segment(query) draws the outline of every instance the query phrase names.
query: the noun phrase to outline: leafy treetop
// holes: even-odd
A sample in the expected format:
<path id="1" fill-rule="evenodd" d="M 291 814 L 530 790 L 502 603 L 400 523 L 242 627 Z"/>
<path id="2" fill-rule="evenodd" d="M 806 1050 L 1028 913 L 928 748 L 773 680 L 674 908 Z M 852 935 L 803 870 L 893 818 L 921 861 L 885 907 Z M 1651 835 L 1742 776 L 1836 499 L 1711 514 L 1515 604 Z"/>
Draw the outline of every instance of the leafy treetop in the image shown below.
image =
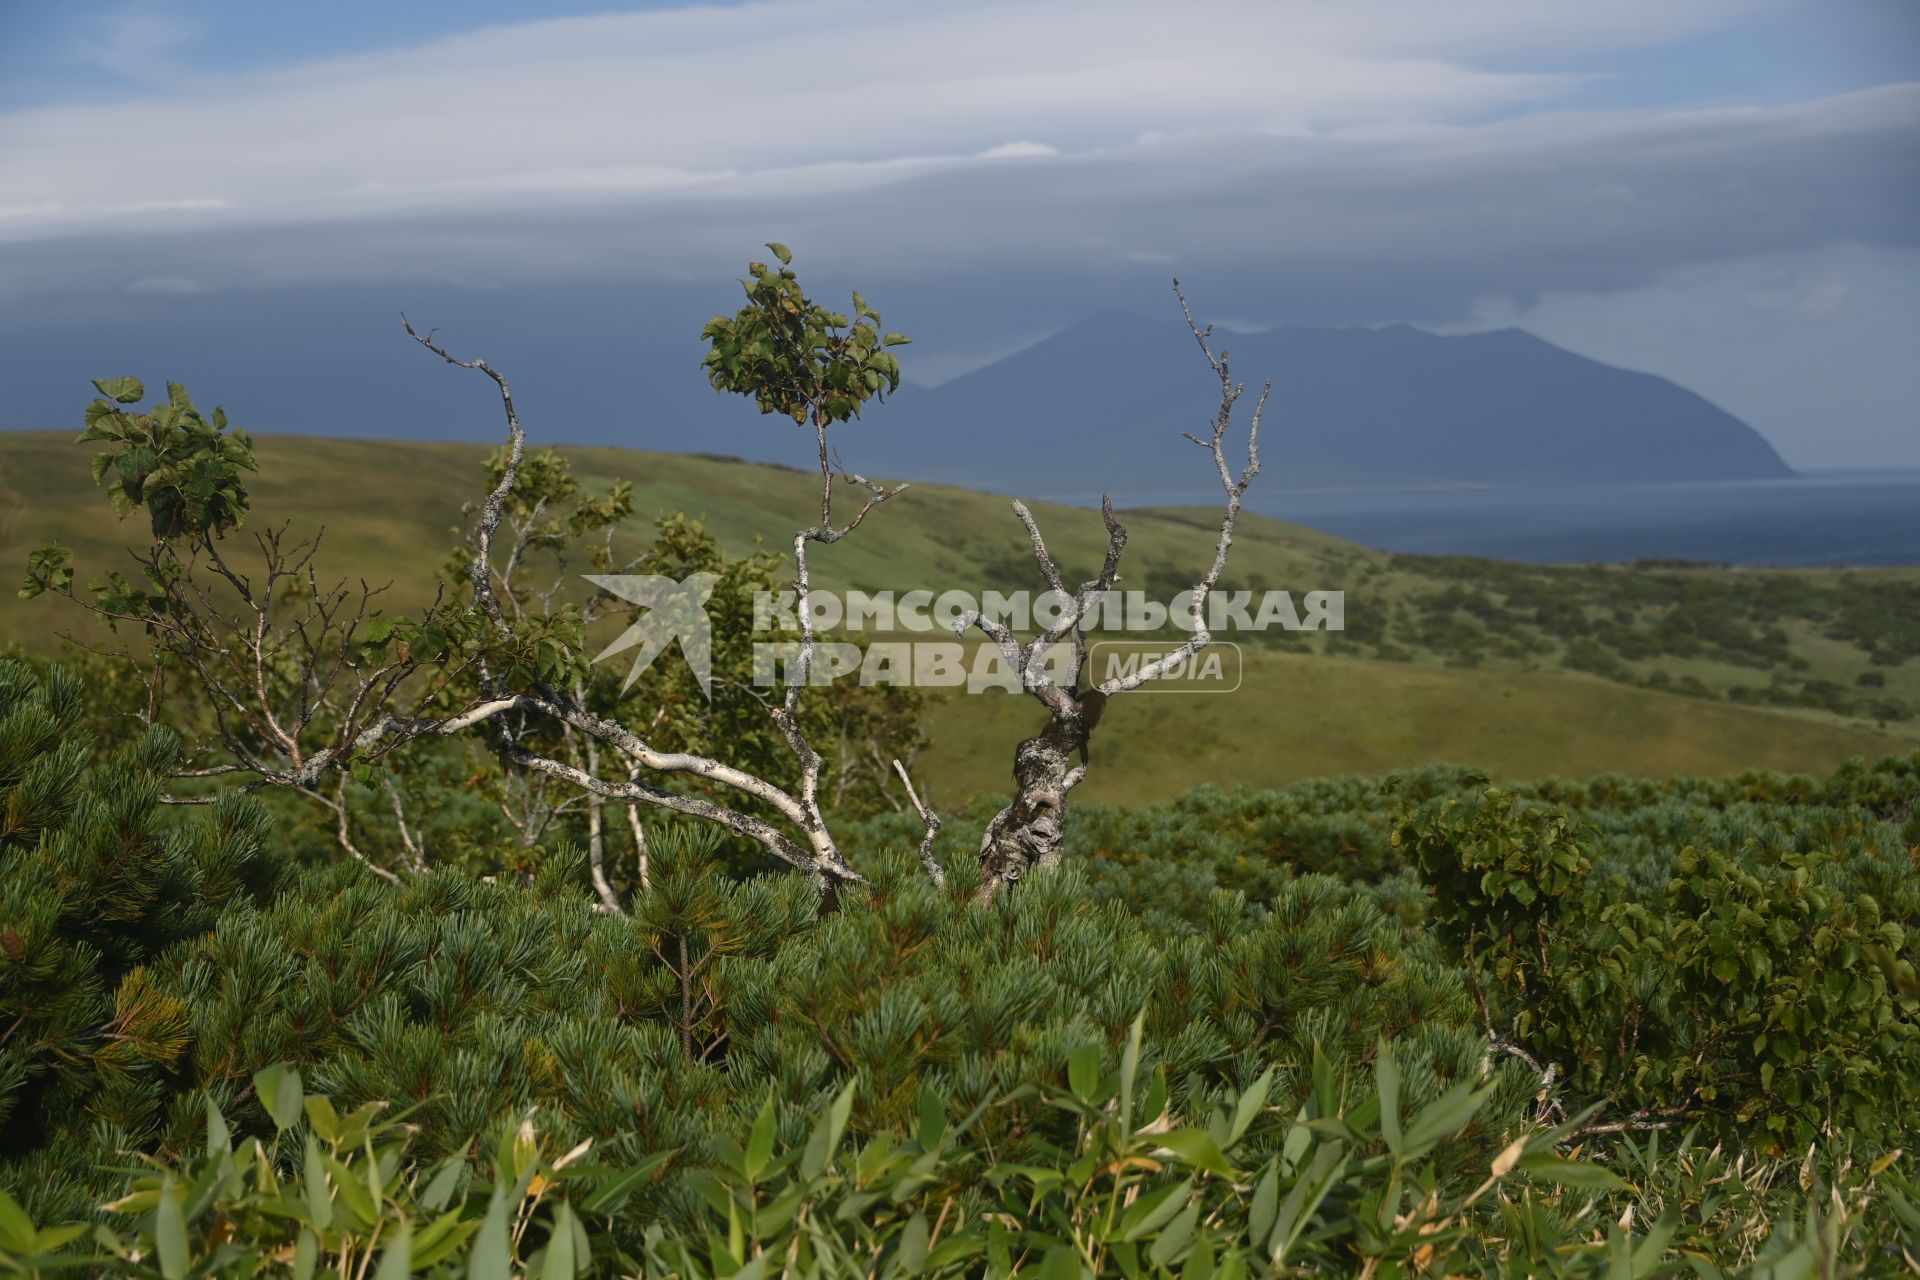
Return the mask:
<path id="1" fill-rule="evenodd" d="M 752 396 L 763 414 L 777 413 L 819 428 L 857 416 L 863 404 L 897 391 L 900 379 L 899 359 L 885 349 L 910 342 L 903 334 L 882 331 L 881 318 L 857 291 L 852 294 L 854 317 L 824 308 L 806 297 L 790 264 L 793 256 L 784 244 L 771 243 L 767 246 L 780 263 L 778 270 L 762 262 L 749 263 L 750 280 L 741 281 L 750 302 L 731 317 L 714 316 L 700 335 L 711 346 L 702 363 L 715 390 Z"/>
<path id="2" fill-rule="evenodd" d="M 144 412 L 127 410 L 145 397 L 144 384 L 134 377 L 95 381 L 102 397 L 89 404 L 81 440 L 110 442 L 91 463 L 94 482 L 108 484 L 110 501 L 122 519 L 143 505 L 148 509 L 155 538 L 219 536 L 242 522 L 249 505 L 239 472 L 256 470 L 250 436 L 238 427 L 228 433 L 225 412 L 217 406 L 209 419 L 195 407 L 182 384 L 167 382 L 167 401 Z"/>

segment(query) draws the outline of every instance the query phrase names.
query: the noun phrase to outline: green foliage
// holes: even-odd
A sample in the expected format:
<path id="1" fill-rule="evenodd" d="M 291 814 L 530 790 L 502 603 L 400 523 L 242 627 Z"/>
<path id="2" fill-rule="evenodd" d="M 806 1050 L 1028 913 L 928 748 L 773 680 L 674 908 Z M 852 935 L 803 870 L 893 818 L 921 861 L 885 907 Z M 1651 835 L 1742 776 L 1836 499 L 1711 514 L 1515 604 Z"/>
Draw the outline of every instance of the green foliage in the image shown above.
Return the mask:
<path id="1" fill-rule="evenodd" d="M 112 1195 L 153 1193 L 152 1206 L 109 1225 L 151 1267 L 163 1227 L 188 1272 L 229 1244 L 258 1243 L 267 1270 L 297 1262 L 302 1216 L 270 1207 L 324 1185 L 331 1208 L 311 1252 L 373 1271 L 404 1234 L 413 1248 L 448 1213 L 467 1241 L 438 1265 L 467 1267 L 483 1239 L 497 1273 L 543 1268 L 563 1200 L 576 1263 L 655 1274 L 712 1274 L 803 1254 L 871 1274 L 914 1256 L 934 1275 L 1076 1266 L 1101 1275 L 1268 1266 L 1278 1233 L 1292 1269 L 1584 1275 L 1684 1258 L 1725 1271 L 1810 1257 L 1833 1275 L 1898 1242 L 1913 1200 L 1890 1151 L 1911 1108 L 1911 825 L 1920 760 L 1850 768 L 1824 780 L 1756 776 L 1719 783 L 1549 783 L 1492 794 L 1464 770 L 1431 770 L 1394 786 L 1341 778 L 1264 796 L 1204 792 L 1156 810 L 1082 810 L 1066 866 L 991 913 L 967 908 L 971 858 L 949 853 L 951 885 L 936 891 L 913 861 L 914 819 L 880 816 L 851 834 L 871 879 L 825 918 L 802 878 L 726 875 L 709 840 L 655 832 L 653 883 L 629 919 L 593 911 L 575 853 L 543 850 L 489 884 L 447 867 L 386 886 L 352 865 L 311 870 L 265 894 L 274 867 L 198 810 L 161 824 L 155 782 L 73 750 L 85 700 L 70 678 L 36 681 L 8 668 L 5 925 L 53 967 L 0 969 L 38 1045 L 67 1034 L 73 1051 L 34 1061 L 0 1169 L 27 1226 L 0 1245 L 13 1258 L 56 1247 L 33 1222 L 66 1223 Z M 1558 1070 L 1548 1097 L 1572 1115 L 1555 1134 L 1536 1123 L 1542 1081 L 1482 1038 L 1476 983 L 1503 1033 Z M 1602 1119 L 1699 1126 L 1710 1142 L 1572 1136 L 1595 1103 Z M 1788 1006 L 1807 1022 L 1792 1071 L 1750 1032 Z M 1780 927 L 1771 977 L 1715 970 Z M 822 1117 L 838 1113 L 851 1155 L 809 1156 Z M 202 1162 L 211 1105 L 240 1182 Z M 522 1186 L 486 1167 L 511 1149 L 547 1163 Z M 148 1184 L 118 1186 L 131 1148 L 160 1161 Z M 1574 1159 L 1619 1150 L 1625 1186 Z M 550 1165 L 590 1140 L 575 1181 Z M 69 987 L 95 1002 L 59 1024 Z M 325 1112 L 298 1102 L 306 1081 L 329 1097 Z M 484 1225 L 502 1184 L 505 1233 Z M 1411 878 L 1408 857 L 1432 869 L 1432 893 Z M 20 921 L 67 921 L 31 939 Z M 620 1204 L 592 1199 L 603 1174 Z"/>
<path id="2" fill-rule="evenodd" d="M 1450 557 L 1393 556 L 1386 561 L 1400 582 L 1370 590 L 1371 605 L 1351 609 L 1347 632 L 1328 639 L 1333 648 L 1370 644 L 1378 656 L 1415 646 L 1451 665 L 1477 665 L 1490 659 L 1532 668 L 1545 658 L 1568 670 L 1693 696 L 1805 709 L 1894 723 L 1910 720 L 1914 710 L 1905 699 L 1861 691 L 1885 686 L 1853 684 L 1856 675 L 1899 666 L 1920 652 L 1920 597 L 1909 584 L 1869 571 L 1811 574 L 1660 561 L 1624 566 L 1550 566 Z M 1651 664 L 1664 659 L 1711 669 L 1707 682 L 1692 674 L 1676 678 Z M 1809 671 L 1816 662 L 1841 679 Z M 1836 666 L 1834 641 L 1845 659 Z"/>
<path id="3" fill-rule="evenodd" d="M 1298 1077 L 1318 1040 L 1341 1061 L 1364 1059 L 1382 1034 L 1399 1035 L 1409 1060 L 1407 1096 L 1427 1099 L 1477 1069 L 1479 1050 L 1461 989 L 1430 948 L 1412 941 L 1360 896 L 1331 881 L 1302 884 L 1270 913 L 1224 893 L 1179 930 L 1144 928 L 1117 904 L 1092 905 L 1079 875 L 1051 877 L 1002 913 L 969 910 L 963 884 L 935 891 L 905 847 L 871 860 L 876 882 L 823 921 L 810 885 L 785 874 L 732 882 L 707 862 L 704 847 L 666 831 L 653 841 L 656 880 L 630 920 L 593 912 L 579 892 L 578 858 L 555 855 L 537 866 L 530 882 L 482 884 L 446 870 L 414 878 L 397 890 L 347 866 L 309 874 L 265 904 L 237 903 L 145 971 L 153 992 L 184 1012 L 181 1043 L 168 1079 L 143 1078 L 137 1101 L 157 1141 L 186 1144 L 208 1096 L 245 1124 L 259 1116 L 239 1090 L 262 1065 L 288 1058 L 348 1107 L 389 1099 L 411 1105 L 421 1151 L 433 1159 L 462 1149 L 501 1119 L 537 1105 L 559 1141 L 594 1139 L 623 1158 L 672 1147 L 699 1161 L 772 1091 L 785 1100 L 821 1098 L 858 1079 L 869 1128 L 906 1116 L 926 1084 L 967 1106 L 1054 1082 L 1064 1055 L 1087 1043 L 1115 1043 L 1143 1004 L 1177 1097 L 1202 1102 L 1275 1059 Z M 1046 1118 L 1027 1104 L 1001 1106 L 981 1126 L 998 1150 L 1017 1155 L 1048 1139 Z M 81 1181 L 112 1152 L 79 1139 L 35 1156 Z M 1524 1076 L 1505 1068 L 1497 1116 L 1514 1115 L 1527 1097 Z M 650 1194 L 662 1206 L 688 1203 L 678 1170 Z"/>
<path id="4" fill-rule="evenodd" d="M 156 540 L 209 535 L 218 538 L 242 522 L 249 506 L 241 472 L 255 470 L 251 439 L 243 429 L 228 431 L 225 412 L 217 407 L 210 418 L 202 415 L 179 383 L 167 383 L 167 401 L 140 413 L 124 407 L 144 399 L 144 388 L 136 378 L 94 382 L 103 397 L 89 405 L 81 441 L 104 441 L 109 446 L 95 456 L 91 470 L 96 484 L 106 484 L 113 507 L 121 518 L 145 507 Z"/>
<path id="5" fill-rule="evenodd" d="M 563 1148 L 530 1112 L 473 1153 L 426 1161 L 414 1149 L 410 1127 L 375 1102 L 342 1116 L 330 1097 L 305 1093 L 299 1073 L 277 1064 L 254 1077 L 255 1095 L 270 1100 L 271 1124 L 237 1140 L 220 1108 L 207 1104 L 199 1153 L 151 1159 L 94 1222 L 42 1226 L 0 1191 L 0 1274 L 72 1269 L 180 1280 L 201 1275 L 570 1277 L 597 1273 L 707 1280 L 711 1277 L 1161 1277 L 1338 1274 L 1596 1277 L 1854 1275 L 1874 1274 L 1920 1234 L 1913 1187 L 1880 1162 L 1798 1205 L 1768 1190 L 1777 1168 L 1743 1170 L 1685 1143 L 1663 1160 L 1657 1142 L 1626 1148 L 1640 1187 L 1563 1147 L 1569 1127 L 1521 1129 L 1468 1179 L 1440 1178 L 1435 1157 L 1455 1146 L 1489 1093 L 1463 1084 L 1416 1110 L 1404 1107 L 1398 1063 L 1384 1043 L 1369 1074 L 1347 1074 L 1316 1053 L 1310 1082 L 1295 1099 L 1277 1098 L 1270 1071 L 1198 1114 L 1174 1115 L 1163 1071 L 1150 1070 L 1138 1020 L 1111 1065 L 1091 1047 L 1070 1055 L 1066 1087 L 1043 1088 L 1040 1103 L 1068 1123 L 1031 1161 L 1010 1160 L 979 1137 L 982 1118 L 1014 1098 L 991 1100 L 961 1114 L 928 1087 L 901 1128 L 859 1133 L 852 1081 L 800 1118 L 788 1141 L 771 1098 L 691 1178 L 697 1194 L 688 1215 L 658 1218 L 633 1200 L 674 1152 L 608 1163 L 590 1141 Z"/>
<path id="6" fill-rule="evenodd" d="M 852 296 L 853 316 L 827 310 L 805 295 L 790 264 L 792 254 L 781 244 L 768 244 L 780 267 L 758 262 L 749 264 L 750 279 L 741 281 L 749 302 L 731 317 L 714 316 L 700 334 L 710 347 L 702 363 L 715 390 L 751 396 L 763 414 L 777 413 L 820 428 L 855 417 L 869 400 L 881 400 L 899 388 L 900 361 L 887 349 L 910 341 L 902 334 L 883 332 L 881 318 L 857 291 Z"/>
<path id="7" fill-rule="evenodd" d="M 0 660 L 0 1148 L 23 1158 L 0 1165 L 0 1184 L 32 1198 L 63 1195 L 72 1157 L 59 1149 L 151 1135 L 155 1097 L 178 1065 L 189 1038 L 190 1011 L 178 995 L 163 990 L 147 966 L 175 942 L 204 933 L 224 909 L 270 891 L 278 868 L 264 851 L 265 817 L 257 802 L 235 794 L 181 822 L 164 821 L 157 806 L 164 780 L 179 760 L 177 741 L 165 730 L 151 729 L 96 764 L 88 737 L 78 730 L 84 696 L 81 684 L 57 669 L 43 682 L 20 664 Z"/>
<path id="8" fill-rule="evenodd" d="M 1493 789 L 1475 798 L 1449 797 L 1407 810 L 1395 835 L 1433 884 L 1439 925 L 1484 987 L 1491 1017 L 1585 1098 L 1605 1099 L 1642 1117 L 1705 1119 L 1776 1154 L 1802 1146 L 1837 1125 L 1866 1138 L 1897 1143 L 1920 1099 L 1920 1000 L 1914 982 L 1920 891 L 1896 869 L 1825 849 L 1804 850 L 1749 841 L 1734 849 L 1681 845 L 1668 869 L 1596 874 L 1566 814 Z"/>
<path id="9" fill-rule="evenodd" d="M 725 1276 L 764 1257 L 792 1274 L 1035 1274 L 1145 1276 L 1346 1270 L 1389 1263 L 1438 1266 L 1472 1235 L 1466 1210 L 1515 1170 L 1536 1170 L 1590 1187 L 1607 1185 L 1605 1171 L 1552 1156 L 1557 1133 L 1529 1133 L 1509 1143 L 1479 1187 L 1439 1196 L 1428 1156 L 1456 1140 L 1490 1092 L 1460 1085 L 1401 1121 L 1396 1069 L 1384 1045 L 1378 1060 L 1378 1093 L 1353 1090 L 1324 1055 L 1315 1054 L 1312 1082 L 1289 1124 L 1274 1101 L 1271 1070 L 1185 1124 L 1171 1114 L 1165 1071 L 1146 1070 L 1140 1021 L 1135 1021 L 1110 1071 L 1099 1049 L 1087 1046 L 1069 1057 L 1067 1088 L 1042 1089 L 1045 1104 L 1072 1120 L 1072 1127 L 1025 1162 L 994 1158 L 979 1131 L 999 1100 L 984 1100 L 953 1122 L 948 1100 L 924 1087 L 901 1132 L 876 1134 L 850 1160 L 834 1162 L 855 1094 L 849 1085 L 815 1124 L 804 1146 L 776 1155 L 772 1107 L 763 1110 L 749 1137 L 704 1184 L 709 1215 L 706 1250 L 658 1244 L 651 1252 L 668 1269 L 688 1277 Z"/>
<path id="10" fill-rule="evenodd" d="M 588 1273 L 593 1259 L 587 1231 L 567 1196 L 578 1197 L 583 1206 L 617 1204 L 620 1184 L 646 1175 L 647 1163 L 614 1176 L 582 1160 L 584 1149 L 561 1155 L 543 1152 L 530 1124 L 508 1131 L 481 1172 L 461 1156 L 428 1164 L 410 1158 L 411 1130 L 377 1102 L 341 1116 L 327 1096 L 304 1093 L 298 1073 L 276 1065 L 254 1078 L 258 1095 L 277 1099 L 270 1136 L 235 1139 L 221 1110 L 207 1103 L 204 1156 L 154 1159 L 105 1210 L 86 1244 L 70 1243 L 61 1264 L 83 1263 L 96 1273 L 184 1278 L 268 1274 L 409 1276 L 522 1275 L 561 1280 Z M 36 1233 L 35 1252 L 49 1254 L 48 1241 L 77 1240 L 87 1227 L 80 1224 Z M 45 1256 L 19 1265 L 57 1263 Z"/>

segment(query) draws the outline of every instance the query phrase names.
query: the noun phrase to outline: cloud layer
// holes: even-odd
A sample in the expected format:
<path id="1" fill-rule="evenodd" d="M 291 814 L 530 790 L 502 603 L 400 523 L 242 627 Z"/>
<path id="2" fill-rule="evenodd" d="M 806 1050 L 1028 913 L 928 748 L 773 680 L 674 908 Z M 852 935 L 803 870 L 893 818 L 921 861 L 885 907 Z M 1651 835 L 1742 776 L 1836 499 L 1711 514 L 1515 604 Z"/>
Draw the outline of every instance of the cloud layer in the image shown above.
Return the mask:
<path id="1" fill-rule="evenodd" d="M 814 279 L 855 281 L 898 299 L 926 337 L 927 371 L 946 375 L 1099 308 L 1153 306 L 1176 271 L 1220 314 L 1246 322 L 1464 322 L 1494 309 L 1522 315 L 1542 296 L 1617 296 L 1711 264 L 1821 251 L 1837 243 L 1897 254 L 1920 246 L 1920 85 L 1889 85 L 1799 103 L 1576 111 L 1617 52 L 1681 42 L 1781 6 L 1768 0 L 1453 0 L 1219 0 L 1173 7 L 1154 0 L 970 0 L 906 7 L 873 0 L 782 0 L 493 26 L 422 45 L 212 78 L 179 71 L 119 102 L 50 106 L 0 115 L 0 296 L 14 310 L 82 330 L 127 306 L 315 287 L 513 289 L 622 281 L 685 298 L 698 282 L 726 281 L 764 239 L 792 242 Z M 1846 318 L 1848 293 L 1835 285 L 1773 301 L 1780 316 Z M 99 36 L 123 50 L 140 30 Z"/>
<path id="2" fill-rule="evenodd" d="M 1920 91 L 1902 87 L 1791 107 L 1610 114 L 1547 112 L 1582 75 L 1481 69 L 1481 64 L 1673 39 L 1765 5 L 1715 0 L 1692 5 L 1371 1 L 1341 6 L 1267 1 L 1172 7 L 1144 0 L 900 7 L 863 0 L 796 0 L 497 26 L 419 47 L 203 81 L 115 104 L 58 106 L 0 116 L 0 286 L 54 288 L 82 257 L 134 275 L 226 286 L 404 275 L 508 281 L 565 274 L 706 272 L 775 229 L 839 263 L 918 275 L 961 264 L 1049 259 L 1077 275 L 1117 264 L 1286 270 L 1386 268 L 1424 294 L 1474 276 L 1480 291 L 1607 287 L 1698 256 L 1805 247 L 1832 239 L 1911 243 Z M 1364 309 L 1381 282 L 1359 279 L 1352 299 Z"/>

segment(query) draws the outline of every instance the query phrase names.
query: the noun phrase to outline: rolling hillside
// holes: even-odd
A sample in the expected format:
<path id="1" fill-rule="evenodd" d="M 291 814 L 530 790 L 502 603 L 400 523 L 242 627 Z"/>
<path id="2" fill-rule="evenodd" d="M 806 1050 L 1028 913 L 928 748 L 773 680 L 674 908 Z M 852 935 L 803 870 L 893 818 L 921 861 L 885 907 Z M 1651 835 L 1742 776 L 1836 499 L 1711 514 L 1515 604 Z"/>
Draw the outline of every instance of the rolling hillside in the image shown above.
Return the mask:
<path id="1" fill-rule="evenodd" d="M 1920 663 L 1901 657 L 1920 637 L 1901 600 L 1920 600 L 1920 570 L 1788 572 L 1695 568 L 1559 568 L 1385 555 L 1282 521 L 1244 516 L 1229 578 L 1236 587 L 1345 590 L 1347 632 L 1243 637 L 1247 675 L 1232 696 L 1144 695 L 1119 703 L 1100 739 L 1089 795 L 1102 799 L 1166 797 L 1201 780 L 1271 785 L 1314 774 L 1382 771 L 1442 760 L 1483 766 L 1502 776 L 1724 774 L 1751 768 L 1817 771 L 1849 756 L 1910 751 L 1920 734 L 1913 718 L 1878 714 L 1920 703 Z M 271 437 L 260 440 L 254 519 L 325 529 L 323 563 L 337 576 L 392 582 L 391 604 L 422 600 L 479 485 L 481 446 Z M 1000 497 L 918 485 L 875 514 L 858 535 L 816 554 L 816 580 L 827 586 L 898 590 L 1035 586 L 1023 535 Z M 801 471 L 715 458 L 580 447 L 566 450 L 589 485 L 630 477 L 643 518 L 678 509 L 701 517 L 732 550 L 781 545 L 815 499 L 814 481 Z M 30 548 L 56 541 L 74 547 L 81 576 L 126 564 L 123 546 L 140 528 L 118 524 L 86 474 L 87 450 L 65 433 L 0 433 L 0 563 L 16 573 Z M 938 701 L 925 770 L 943 800 L 998 793 L 1012 741 L 1034 718 L 1024 700 L 989 694 Z M 1129 511 L 1128 585 L 1165 597 L 1189 581 L 1212 541 L 1211 513 L 1198 510 Z M 1069 577 L 1091 572 L 1104 544 L 1096 512 L 1038 504 L 1035 510 Z M 53 600 L 24 601 L 0 595 L 0 642 L 50 649 L 60 628 L 89 626 Z"/>

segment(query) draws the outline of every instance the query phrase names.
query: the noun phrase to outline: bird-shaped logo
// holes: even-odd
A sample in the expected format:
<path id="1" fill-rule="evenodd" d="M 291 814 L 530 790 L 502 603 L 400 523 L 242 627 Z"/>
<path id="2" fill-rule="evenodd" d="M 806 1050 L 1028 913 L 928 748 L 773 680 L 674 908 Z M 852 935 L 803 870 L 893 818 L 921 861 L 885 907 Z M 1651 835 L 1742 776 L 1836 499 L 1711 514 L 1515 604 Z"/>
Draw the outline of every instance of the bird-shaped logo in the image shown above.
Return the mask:
<path id="1" fill-rule="evenodd" d="M 699 571 L 680 581 L 661 575 L 585 575 L 588 580 L 609 593 L 646 611 L 594 659 L 596 663 L 635 646 L 640 647 L 621 690 L 623 694 L 672 641 L 678 640 L 684 656 L 704 695 L 711 701 L 712 628 L 704 607 L 720 575 Z"/>

